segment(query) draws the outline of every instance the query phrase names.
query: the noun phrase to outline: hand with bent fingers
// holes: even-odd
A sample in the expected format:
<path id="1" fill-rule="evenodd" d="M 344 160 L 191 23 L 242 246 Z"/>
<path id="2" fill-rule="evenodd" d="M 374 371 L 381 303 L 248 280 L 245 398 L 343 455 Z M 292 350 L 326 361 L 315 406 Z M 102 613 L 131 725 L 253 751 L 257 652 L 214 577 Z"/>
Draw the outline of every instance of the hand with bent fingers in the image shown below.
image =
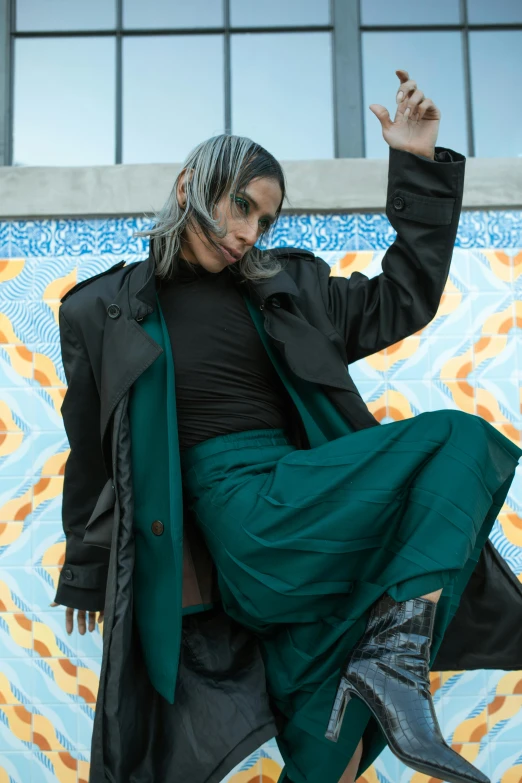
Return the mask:
<path id="1" fill-rule="evenodd" d="M 66 607 L 65 618 L 66 630 L 69 635 L 72 633 L 74 626 L 74 615 L 75 609 L 73 608 Z M 77 610 L 77 625 L 79 633 L 83 636 L 86 632 L 86 616 L 87 610 Z M 96 620 L 96 611 L 88 611 L 89 623 L 88 628 L 89 632 L 94 632 Z M 104 611 L 100 611 L 98 614 L 98 623 L 102 623 L 104 618 Z M 60 605 L 58 603 L 54 602 L 49 605 L 53 607 Z"/>
<path id="2" fill-rule="evenodd" d="M 407 151 L 434 159 L 435 147 L 440 123 L 441 113 L 431 99 L 425 97 L 422 91 L 418 89 L 416 81 L 409 78 L 408 72 L 404 70 L 396 70 L 400 83 L 396 99 L 398 105 L 395 117 L 392 123 L 388 110 L 384 106 L 377 104 L 372 104 L 369 108 L 377 117 L 381 123 L 383 137 L 390 147 Z"/>

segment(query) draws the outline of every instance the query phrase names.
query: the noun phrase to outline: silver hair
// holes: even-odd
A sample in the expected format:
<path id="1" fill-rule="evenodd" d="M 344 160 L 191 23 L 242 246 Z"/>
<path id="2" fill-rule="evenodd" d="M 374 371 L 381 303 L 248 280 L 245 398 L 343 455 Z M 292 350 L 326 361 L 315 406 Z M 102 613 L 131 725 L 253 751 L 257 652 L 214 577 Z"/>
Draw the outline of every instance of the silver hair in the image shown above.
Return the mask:
<path id="1" fill-rule="evenodd" d="M 246 186 L 251 179 L 264 176 L 274 179 L 280 184 L 283 196 L 275 218 L 279 217 L 286 191 L 286 184 L 281 166 L 272 155 L 249 138 L 230 134 L 222 134 L 210 138 L 197 145 L 188 155 L 184 161 L 169 196 L 161 209 L 155 212 L 155 223 L 151 229 L 135 232 L 134 236 L 150 236 L 152 250 L 156 260 L 156 275 L 162 278 L 171 276 L 176 270 L 183 232 L 188 224 L 200 228 L 210 245 L 220 248 L 214 237 L 225 238 L 228 228 L 221 226 L 213 216 L 215 205 L 225 192 L 234 192 Z M 236 265 L 238 275 L 246 279 L 254 280 L 272 277 L 283 268 L 281 260 L 271 253 L 269 249 L 253 246 Z M 186 199 L 184 208 L 179 205 L 177 198 L 177 186 L 184 172 Z M 274 224 L 260 235 L 259 245 L 265 245 L 273 229 Z"/>

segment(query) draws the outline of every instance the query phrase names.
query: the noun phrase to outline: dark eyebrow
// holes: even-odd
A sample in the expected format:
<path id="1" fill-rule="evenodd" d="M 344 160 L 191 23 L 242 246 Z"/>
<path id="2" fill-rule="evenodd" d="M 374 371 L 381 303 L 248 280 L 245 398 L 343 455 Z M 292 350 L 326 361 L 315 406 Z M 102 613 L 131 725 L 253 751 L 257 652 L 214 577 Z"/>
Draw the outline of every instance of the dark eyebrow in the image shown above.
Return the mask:
<path id="1" fill-rule="evenodd" d="M 246 197 L 250 202 L 254 208 L 259 209 L 259 205 L 257 203 L 254 198 L 245 191 L 237 191 L 238 195 L 240 193 Z M 272 222 L 276 221 L 276 216 L 268 213 L 267 213 L 261 217 L 266 218 L 267 218 Z"/>

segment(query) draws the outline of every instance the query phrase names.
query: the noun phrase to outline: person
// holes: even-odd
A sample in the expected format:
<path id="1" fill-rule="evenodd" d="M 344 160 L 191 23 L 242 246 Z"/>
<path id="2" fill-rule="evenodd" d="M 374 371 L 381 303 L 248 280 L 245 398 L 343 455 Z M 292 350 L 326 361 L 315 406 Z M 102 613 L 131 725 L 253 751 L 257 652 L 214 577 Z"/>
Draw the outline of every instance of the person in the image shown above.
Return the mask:
<path id="1" fill-rule="evenodd" d="M 277 739 L 286 767 L 281 779 L 289 783 L 352 783 L 386 744 L 410 768 L 453 783 L 488 783 L 485 775 L 447 746 L 440 731 L 429 690 L 429 669 L 506 496 L 522 451 L 483 419 L 457 411 L 431 411 L 406 420 L 377 426 L 346 375 L 346 365 L 421 329 L 435 314 L 447 278 L 462 196 L 464 157 L 436 145 L 441 112 L 402 69 L 394 121 L 384 106 L 372 105 L 390 149 L 389 207 L 397 216 L 399 234 L 383 263 L 383 273 L 372 280 L 356 272 L 348 279 L 331 277 L 327 263 L 306 252 L 288 253 L 286 284 L 270 287 L 281 275 L 284 252 L 259 249 L 281 213 L 286 189 L 281 167 L 268 152 L 248 138 L 224 135 L 203 142 L 189 156 L 153 228 L 141 234 L 150 236 L 157 297 L 155 315 L 161 317 L 175 373 L 175 405 L 183 494 L 213 560 L 224 612 L 259 638 L 271 704 L 284 726 Z M 139 378 L 135 381 L 129 403 L 133 448 L 147 426 Z M 65 603 L 68 631 L 74 627 L 69 588 L 62 580 L 54 604 Z M 331 435 L 336 406 L 335 387 L 349 391 L 335 437 Z M 142 501 L 138 500 L 135 521 L 137 554 L 150 529 L 141 528 Z M 134 453 L 133 471 L 145 470 L 141 450 Z M 250 291 L 264 285 L 259 308 Z M 78 626 L 84 631 L 86 610 L 78 610 Z M 163 524 L 156 520 L 155 536 L 163 533 Z M 89 628 L 94 626 L 95 612 L 89 610 Z"/>

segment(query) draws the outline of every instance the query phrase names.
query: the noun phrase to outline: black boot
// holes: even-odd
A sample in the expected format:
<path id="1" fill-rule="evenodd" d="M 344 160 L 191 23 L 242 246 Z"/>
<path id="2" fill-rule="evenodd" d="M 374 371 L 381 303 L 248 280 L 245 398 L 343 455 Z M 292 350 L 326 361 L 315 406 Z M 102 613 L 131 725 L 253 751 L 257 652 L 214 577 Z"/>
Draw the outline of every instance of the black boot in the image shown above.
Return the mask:
<path id="1" fill-rule="evenodd" d="M 452 783 L 490 783 L 489 779 L 446 744 L 439 727 L 430 693 L 429 662 L 436 604 L 426 599 L 418 598 L 398 603 L 386 595 L 372 607 L 366 630 L 352 651 L 345 665 L 325 736 L 332 741 L 337 741 L 347 703 L 352 696 L 360 698 L 370 710 L 380 727 L 392 752 L 405 764 L 422 773 Z"/>

